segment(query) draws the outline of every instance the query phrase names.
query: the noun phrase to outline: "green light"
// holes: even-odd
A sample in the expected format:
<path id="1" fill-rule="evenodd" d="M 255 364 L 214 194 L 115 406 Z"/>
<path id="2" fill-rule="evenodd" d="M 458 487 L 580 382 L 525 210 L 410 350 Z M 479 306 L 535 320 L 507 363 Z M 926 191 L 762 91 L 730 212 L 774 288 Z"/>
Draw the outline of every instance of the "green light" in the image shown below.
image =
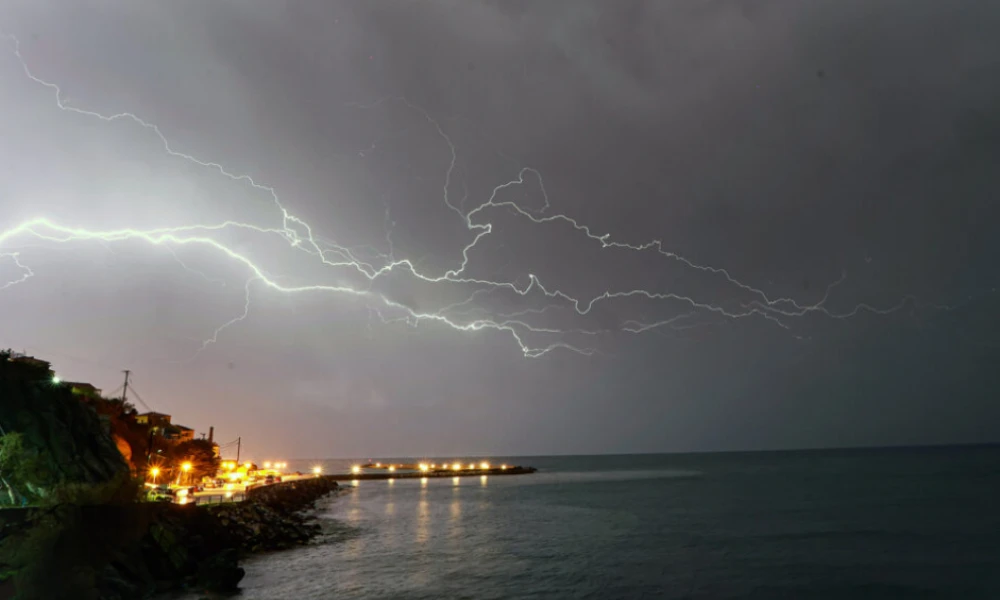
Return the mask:
<path id="1" fill-rule="evenodd" d="M 52 383 L 57 385 L 61 383 L 61 379 L 57 376 L 53 376 L 52 381 Z"/>

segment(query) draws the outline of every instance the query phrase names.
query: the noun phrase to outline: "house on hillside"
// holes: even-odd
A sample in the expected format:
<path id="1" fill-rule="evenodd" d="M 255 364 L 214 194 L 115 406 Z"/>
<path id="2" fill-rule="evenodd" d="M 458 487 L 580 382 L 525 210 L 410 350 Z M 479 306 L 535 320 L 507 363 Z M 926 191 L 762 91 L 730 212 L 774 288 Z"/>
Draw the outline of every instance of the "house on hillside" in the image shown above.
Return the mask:
<path id="1" fill-rule="evenodd" d="M 149 411 L 151 412 L 141 413 L 135 416 L 136 423 L 156 429 L 167 427 L 171 424 L 171 415 Z"/>
<path id="2" fill-rule="evenodd" d="M 179 424 L 177 425 L 170 425 L 163 428 L 163 437 L 171 440 L 180 442 L 194 440 L 195 430 Z"/>
<path id="3" fill-rule="evenodd" d="M 31 369 L 31 370 L 46 374 L 49 378 L 53 378 L 55 375 L 51 367 L 51 363 L 47 361 L 23 354 L 12 354 L 9 359 L 11 363 Z"/>

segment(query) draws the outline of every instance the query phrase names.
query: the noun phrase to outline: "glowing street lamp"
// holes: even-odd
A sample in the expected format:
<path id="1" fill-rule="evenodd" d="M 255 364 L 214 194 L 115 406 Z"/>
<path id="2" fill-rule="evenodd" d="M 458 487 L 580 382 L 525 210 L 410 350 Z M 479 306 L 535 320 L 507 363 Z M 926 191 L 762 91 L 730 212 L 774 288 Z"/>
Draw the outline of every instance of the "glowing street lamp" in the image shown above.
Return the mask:
<path id="1" fill-rule="evenodd" d="M 60 384 L 61 382 L 61 378 L 56 375 L 55 374 L 52 378 L 52 383 L 56 385 Z"/>
<path id="2" fill-rule="evenodd" d="M 508 468 L 506 464 L 502 464 L 504 465 L 501 465 L 501 469 L 504 470 L 506 470 Z"/>
<path id="3" fill-rule="evenodd" d="M 192 463 L 190 462 L 185 462 L 181 464 L 182 471 L 187 472 L 189 472 L 192 468 Z"/>
<path id="4" fill-rule="evenodd" d="M 481 463 L 480 464 L 480 468 L 484 470 L 491 468 L 488 462 L 483 462 Z"/>
<path id="5" fill-rule="evenodd" d="M 270 469 L 272 465 L 271 462 L 264 462 L 263 465 L 265 469 Z M 281 463 L 279 463 L 274 466 L 277 466 Z"/>
<path id="6" fill-rule="evenodd" d="M 455 463 L 452 465 L 452 469 L 456 471 L 460 470 L 462 465 L 459 463 Z"/>
<path id="7" fill-rule="evenodd" d="M 313 473 L 318 477 L 322 471 L 322 467 L 318 465 L 313 467 Z"/>
<path id="8" fill-rule="evenodd" d="M 419 467 L 422 472 L 428 472 L 430 467 L 427 464 L 423 463 L 419 465 Z"/>
<path id="9" fill-rule="evenodd" d="M 352 473 L 355 474 L 359 474 L 361 471 L 361 467 L 357 465 L 353 465 L 355 466 L 352 466 Z"/>
<path id="10" fill-rule="evenodd" d="M 149 471 L 150 475 L 152 476 L 152 480 L 154 484 L 156 483 L 156 479 L 160 472 L 160 469 L 157 467 L 152 467 Z"/>
<path id="11" fill-rule="evenodd" d="M 388 469 L 388 471 L 393 472 L 395 471 L 395 466 L 389 466 Z"/>
<path id="12" fill-rule="evenodd" d="M 473 470 L 471 469 L 475 469 L 475 465 L 472 463 L 471 462 L 468 466 L 468 469 Z"/>

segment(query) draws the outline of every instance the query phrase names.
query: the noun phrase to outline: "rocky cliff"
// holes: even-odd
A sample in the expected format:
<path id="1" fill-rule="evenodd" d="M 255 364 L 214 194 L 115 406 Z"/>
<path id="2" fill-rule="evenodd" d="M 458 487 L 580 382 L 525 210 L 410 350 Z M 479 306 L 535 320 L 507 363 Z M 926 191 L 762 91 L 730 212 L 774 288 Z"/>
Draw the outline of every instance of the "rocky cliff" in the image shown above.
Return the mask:
<path id="1" fill-rule="evenodd" d="M 17 487 L 22 500 L 35 501 L 43 498 L 58 486 L 69 484 L 98 484 L 112 481 L 126 473 L 128 468 L 115 443 L 102 426 L 96 413 L 77 399 L 68 388 L 53 384 L 44 373 L 36 373 L 5 360 L 0 360 L 0 433 L 20 433 L 24 458 L 18 463 L 31 465 L 31 469 L 22 469 Z"/>

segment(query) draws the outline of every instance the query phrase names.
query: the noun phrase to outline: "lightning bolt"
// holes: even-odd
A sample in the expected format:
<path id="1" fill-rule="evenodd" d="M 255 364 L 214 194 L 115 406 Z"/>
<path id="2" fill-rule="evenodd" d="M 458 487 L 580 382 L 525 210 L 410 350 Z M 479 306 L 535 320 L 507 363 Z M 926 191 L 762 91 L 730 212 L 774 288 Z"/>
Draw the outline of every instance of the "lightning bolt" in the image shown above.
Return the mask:
<path id="1" fill-rule="evenodd" d="M 598 302 L 631 298 L 675 302 L 731 320 L 757 316 L 789 330 L 787 321 L 814 313 L 837 319 L 847 319 L 865 311 L 883 315 L 898 311 L 914 299 L 907 297 L 891 307 L 880 309 L 863 302 L 842 313 L 825 308 L 831 292 L 846 276 L 829 285 L 823 297 L 814 304 L 802 304 L 790 297 L 772 298 L 761 289 L 739 280 L 724 268 L 700 264 L 667 249 L 660 239 L 639 243 L 618 242 L 565 214 L 545 214 L 552 208 L 541 172 L 531 167 L 521 167 L 515 178 L 495 186 L 486 201 L 467 211 L 468 190 L 463 180 L 464 198 L 457 204 L 449 197 L 459 160 L 457 147 L 443 126 L 425 110 L 401 96 L 353 106 L 368 109 L 396 99 L 422 116 L 446 145 L 450 154 L 441 189 L 444 204 L 461 219 L 472 238 L 461 248 L 459 265 L 434 276 L 424 272 L 409 258 L 397 259 L 391 237 L 392 227 L 388 204 L 385 217 L 388 255 L 366 246 L 368 261 L 359 257 L 362 248 L 348 248 L 329 238 L 315 234 L 311 225 L 287 210 L 275 189 L 246 174 L 233 173 L 220 163 L 199 158 L 174 148 L 160 128 L 129 111 L 108 115 L 66 104 L 60 86 L 35 75 L 22 54 L 19 39 L 6 35 L 13 43 L 14 53 L 27 79 L 53 92 L 57 109 L 106 122 L 129 121 L 154 134 L 167 155 L 213 171 L 237 184 L 246 185 L 270 198 L 280 215 L 280 224 L 268 227 L 235 221 L 146 229 L 91 230 L 73 227 L 39 216 L 0 232 L 0 246 L 24 235 L 59 243 L 140 241 L 167 248 L 183 268 L 196 273 L 176 257 L 173 247 L 200 246 L 225 256 L 249 272 L 243 314 L 225 323 L 203 342 L 195 356 L 218 340 L 219 333 L 246 318 L 250 311 L 250 282 L 259 282 L 263 287 L 285 294 L 320 292 L 340 294 L 378 304 L 368 310 L 384 323 L 404 322 L 414 327 L 425 320 L 465 332 L 491 330 L 509 333 L 526 357 L 538 357 L 558 348 L 593 356 L 597 348 L 577 346 L 561 339 L 542 346 L 526 343 L 524 336 L 595 336 L 608 330 L 545 327 L 530 324 L 525 318 L 559 308 L 571 308 L 579 318 L 587 316 Z M 469 276 L 470 252 L 494 230 L 486 214 L 489 209 L 505 210 L 538 226 L 564 223 L 604 250 L 656 253 L 687 268 L 720 278 L 754 298 L 736 310 L 684 294 L 641 289 L 609 290 L 590 298 L 578 298 L 542 283 L 534 274 L 527 273 L 527 285 Z M 217 240 L 211 235 L 231 228 L 283 239 L 291 248 L 317 259 L 321 265 L 358 274 L 366 281 L 363 286 L 323 283 L 293 285 L 281 284 L 250 257 Z M 403 272 L 424 283 L 478 286 L 468 299 L 432 311 L 418 311 L 375 290 L 377 280 L 395 272 Z M 473 304 L 478 297 L 494 291 L 507 291 L 522 297 L 537 296 L 553 301 L 542 308 L 459 321 L 457 311 Z M 528 209 L 515 202 L 497 199 L 507 189 L 536 180 L 544 204 L 538 209 Z M 620 329 L 634 334 L 671 325 L 689 317 L 688 313 L 652 322 L 626 321 Z M 25 274 L 20 280 L 6 284 L 4 288 L 28 279 L 35 273 L 17 260 L 17 253 L 7 253 Z"/>
<path id="2" fill-rule="evenodd" d="M 9 258 L 21 272 L 21 277 L 7 282 L 0 287 L 0 291 L 4 290 L 26 281 L 35 275 L 31 268 L 19 261 L 19 252 L 6 252 L 4 253 L 0 253 L 0 258 Z"/>
<path id="3" fill-rule="evenodd" d="M 250 309 L 251 289 L 251 285 L 257 278 L 249 278 L 245 284 L 245 296 L 244 309 L 242 314 L 231 319 L 217 328 L 216 328 L 211 337 L 203 341 L 201 346 L 190 359 L 189 362 L 194 360 L 203 351 L 211 344 L 217 343 L 219 334 L 227 328 L 235 324 L 244 320 L 248 317 Z"/>

